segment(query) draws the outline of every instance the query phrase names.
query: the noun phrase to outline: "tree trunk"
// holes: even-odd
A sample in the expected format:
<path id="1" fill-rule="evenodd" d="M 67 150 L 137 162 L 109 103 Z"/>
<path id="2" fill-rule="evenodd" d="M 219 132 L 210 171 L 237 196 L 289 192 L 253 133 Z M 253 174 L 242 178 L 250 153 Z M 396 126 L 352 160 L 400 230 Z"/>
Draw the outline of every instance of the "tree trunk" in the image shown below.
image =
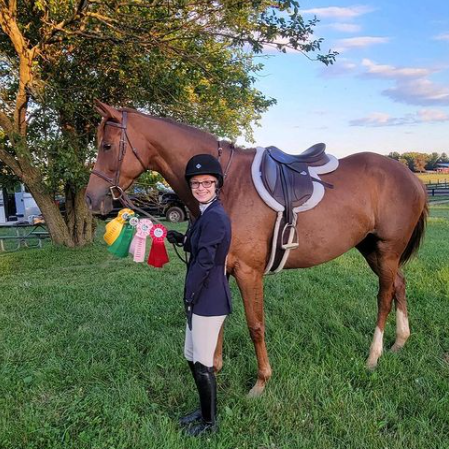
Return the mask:
<path id="1" fill-rule="evenodd" d="M 69 233 L 73 240 L 75 246 L 83 246 L 86 244 L 93 242 L 96 226 L 96 222 L 86 205 L 85 200 L 85 188 L 80 190 L 76 190 L 70 187 L 66 187 L 66 221 Z"/>
<path id="2" fill-rule="evenodd" d="M 53 243 L 59 245 L 64 245 L 70 247 L 75 247 L 75 242 L 70 234 L 67 226 L 57 204 L 55 202 L 50 194 L 44 190 L 39 182 L 33 183 L 28 182 L 27 186 L 41 211 L 51 237 Z"/>
<path id="3" fill-rule="evenodd" d="M 59 245 L 63 245 L 68 247 L 83 246 L 93 241 L 95 228 L 95 220 L 85 204 L 84 199 L 85 188 L 75 193 L 71 190 L 67 193 L 66 206 L 66 221 L 61 213 L 58 206 L 49 193 L 42 189 L 42 185 L 38 182 L 28 182 L 27 185 L 42 213 L 53 243 Z"/>

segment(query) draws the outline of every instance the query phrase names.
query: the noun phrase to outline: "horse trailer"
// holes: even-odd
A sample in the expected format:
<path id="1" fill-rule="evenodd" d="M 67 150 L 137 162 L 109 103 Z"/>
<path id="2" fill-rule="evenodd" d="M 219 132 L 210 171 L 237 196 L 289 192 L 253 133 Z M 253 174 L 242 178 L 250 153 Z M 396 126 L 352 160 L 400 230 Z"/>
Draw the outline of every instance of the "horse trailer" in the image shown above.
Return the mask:
<path id="1" fill-rule="evenodd" d="M 41 214 L 41 212 L 30 192 L 26 188 L 25 184 L 18 184 L 14 190 L 14 191 L 0 186 L 0 223 L 27 221 L 32 221 L 33 218 Z"/>

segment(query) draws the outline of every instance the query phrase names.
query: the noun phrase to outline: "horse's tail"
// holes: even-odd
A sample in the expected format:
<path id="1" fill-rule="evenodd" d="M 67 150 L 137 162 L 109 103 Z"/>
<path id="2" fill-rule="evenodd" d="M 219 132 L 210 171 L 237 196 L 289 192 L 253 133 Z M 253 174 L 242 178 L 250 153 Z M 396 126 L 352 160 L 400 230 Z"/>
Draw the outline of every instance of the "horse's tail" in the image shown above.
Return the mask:
<path id="1" fill-rule="evenodd" d="M 405 249 L 400 258 L 400 265 L 407 263 L 416 252 L 419 248 L 422 242 L 424 236 L 428 214 L 429 210 L 428 211 L 427 192 L 426 195 L 426 201 L 417 224 L 414 229 L 411 237 Z"/>

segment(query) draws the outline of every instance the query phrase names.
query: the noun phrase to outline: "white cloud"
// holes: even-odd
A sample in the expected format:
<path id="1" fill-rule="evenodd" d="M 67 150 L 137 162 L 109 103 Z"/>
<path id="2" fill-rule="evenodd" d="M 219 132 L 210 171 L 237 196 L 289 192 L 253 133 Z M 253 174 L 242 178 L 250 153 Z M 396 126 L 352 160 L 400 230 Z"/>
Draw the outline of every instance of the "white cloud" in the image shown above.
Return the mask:
<path id="1" fill-rule="evenodd" d="M 268 54 L 277 54 L 281 53 L 277 45 L 278 44 L 284 45 L 284 46 L 289 44 L 289 38 L 284 38 L 278 37 L 272 42 L 274 43 L 263 44 L 263 53 Z M 286 53 L 297 53 L 300 51 L 287 46 L 288 47 L 284 47 Z"/>
<path id="2" fill-rule="evenodd" d="M 395 87 L 383 91 L 382 93 L 395 101 L 409 104 L 420 105 L 434 105 L 449 106 L 449 86 L 444 86 L 438 85 L 427 79 L 422 78 L 403 82 L 397 82 Z"/>
<path id="3" fill-rule="evenodd" d="M 356 33 L 360 31 L 361 30 L 361 26 L 356 24 L 346 23 L 332 23 L 334 24 L 329 24 L 328 27 L 335 30 L 348 33 Z"/>
<path id="4" fill-rule="evenodd" d="M 350 121 L 350 126 L 380 127 L 389 126 L 393 126 L 414 125 L 424 123 L 436 123 L 449 121 L 449 116 L 446 112 L 439 110 L 424 109 L 412 114 L 407 114 L 402 117 L 392 117 L 387 113 L 374 112 L 366 117 L 361 118 Z"/>
<path id="5" fill-rule="evenodd" d="M 374 11 L 374 8 L 367 6 L 363 6 L 343 7 L 335 7 L 315 8 L 303 10 L 302 9 L 301 14 L 312 14 L 317 16 L 317 18 L 325 17 L 330 18 L 347 19 L 351 19 Z"/>
<path id="6" fill-rule="evenodd" d="M 392 87 L 384 90 L 382 94 L 397 102 L 422 106 L 437 105 L 445 106 L 449 104 L 449 85 L 438 85 L 427 78 L 432 74 L 439 70 L 427 68 L 395 67 L 396 66 L 378 64 L 368 59 L 362 59 L 362 65 L 366 71 L 360 76 L 364 77 L 386 79 L 390 79 L 396 83 Z"/>
<path id="7" fill-rule="evenodd" d="M 381 65 L 374 62 L 368 59 L 362 59 L 362 66 L 366 67 L 367 71 L 363 75 L 368 76 L 383 78 L 391 78 L 395 79 L 402 78 L 415 78 L 427 76 L 431 74 L 433 70 L 422 68 L 399 68 L 389 65 Z"/>
<path id="8" fill-rule="evenodd" d="M 374 45 L 388 43 L 391 38 L 384 37 L 360 36 L 362 37 L 357 37 L 338 40 L 336 44 L 336 50 L 340 52 L 344 51 L 350 48 L 363 48 Z"/>
<path id="9" fill-rule="evenodd" d="M 434 40 L 438 40 L 447 41 L 449 42 L 449 33 L 443 33 L 439 35 L 433 37 Z"/>
<path id="10" fill-rule="evenodd" d="M 355 63 L 348 59 L 341 58 L 339 57 L 334 64 L 325 67 L 321 67 L 319 72 L 322 77 L 326 78 L 330 78 L 338 76 L 346 75 L 354 73 L 358 67 Z"/>
<path id="11" fill-rule="evenodd" d="M 391 118 L 389 114 L 377 112 L 372 112 L 369 116 L 357 119 L 351 120 L 350 123 L 351 126 L 387 126 L 391 122 Z"/>
<path id="12" fill-rule="evenodd" d="M 449 116 L 446 112 L 439 110 L 424 109 L 419 111 L 418 110 L 418 114 L 421 119 L 422 122 L 440 122 L 447 121 L 449 120 Z"/>

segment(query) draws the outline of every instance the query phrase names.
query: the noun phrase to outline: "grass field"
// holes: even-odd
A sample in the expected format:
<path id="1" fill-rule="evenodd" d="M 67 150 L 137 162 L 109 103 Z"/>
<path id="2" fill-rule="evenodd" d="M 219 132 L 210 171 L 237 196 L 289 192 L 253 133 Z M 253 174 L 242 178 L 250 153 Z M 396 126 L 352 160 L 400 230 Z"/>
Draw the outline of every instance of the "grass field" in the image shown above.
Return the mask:
<path id="1" fill-rule="evenodd" d="M 0 255 L 0 449 L 63 449 L 242 448 L 267 449 L 290 448 L 417 448 L 449 448 L 449 205 L 432 206 L 427 236 L 418 258 L 407 265 L 409 308 L 412 337 L 399 355 L 386 351 L 374 373 L 366 372 L 364 365 L 375 326 L 377 281 L 355 250 L 334 261 L 312 269 L 286 272 L 266 278 L 267 343 L 274 374 L 263 396 L 255 401 L 245 396 L 255 380 L 256 366 L 254 351 L 245 324 L 241 300 L 232 281 L 235 310 L 226 322 L 223 371 L 218 375 L 220 433 L 200 440 L 185 438 L 178 430 L 176 419 L 196 406 L 196 394 L 182 355 L 184 324 L 181 300 L 184 268 L 171 251 L 171 262 L 161 270 L 110 256 L 100 238 L 92 247 L 71 250 L 49 246 Z M 394 339 L 394 319 L 391 315 L 385 334 L 385 342 L 389 347 Z"/>
<path id="2" fill-rule="evenodd" d="M 449 182 L 449 174 L 447 173 L 438 173 L 440 174 L 434 173 L 424 173 L 420 174 L 416 175 L 426 184 L 433 183 L 445 183 Z"/>
<path id="3" fill-rule="evenodd" d="M 428 197 L 429 203 L 438 203 L 449 202 L 449 195 L 436 195 L 434 196 L 430 196 Z"/>

